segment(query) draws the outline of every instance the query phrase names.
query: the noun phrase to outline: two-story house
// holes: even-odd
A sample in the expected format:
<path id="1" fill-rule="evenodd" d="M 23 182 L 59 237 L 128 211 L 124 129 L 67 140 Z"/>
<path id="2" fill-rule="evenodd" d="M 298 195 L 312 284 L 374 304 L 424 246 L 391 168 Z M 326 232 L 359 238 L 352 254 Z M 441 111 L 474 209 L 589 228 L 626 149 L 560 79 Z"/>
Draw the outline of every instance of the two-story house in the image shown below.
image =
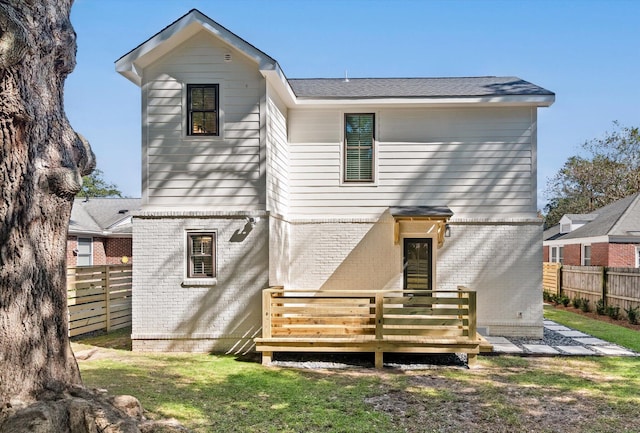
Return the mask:
<path id="1" fill-rule="evenodd" d="M 275 59 L 194 9 L 116 61 L 116 70 L 142 89 L 142 209 L 133 219 L 134 288 L 132 337 L 134 350 L 244 351 L 261 332 L 261 290 L 273 285 L 293 289 L 453 289 L 462 284 L 477 291 L 479 329 L 489 335 L 542 336 L 541 257 L 542 222 L 536 216 L 537 108 L 552 105 L 554 93 L 516 77 L 338 79 L 288 79 Z"/>

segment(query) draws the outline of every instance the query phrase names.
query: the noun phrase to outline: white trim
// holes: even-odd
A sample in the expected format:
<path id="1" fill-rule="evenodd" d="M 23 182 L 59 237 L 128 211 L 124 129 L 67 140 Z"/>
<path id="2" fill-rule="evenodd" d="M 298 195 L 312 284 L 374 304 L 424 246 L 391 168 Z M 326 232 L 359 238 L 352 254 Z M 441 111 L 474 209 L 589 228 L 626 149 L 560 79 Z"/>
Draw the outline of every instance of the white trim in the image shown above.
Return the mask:
<path id="1" fill-rule="evenodd" d="M 349 111 L 341 110 L 341 143 L 339 152 L 340 164 L 340 187 L 353 188 L 377 188 L 379 179 L 378 154 L 378 148 L 379 124 L 380 112 L 375 110 Z M 373 114 L 374 118 L 373 120 L 374 124 L 372 149 L 373 153 L 372 168 L 373 179 L 370 181 L 362 180 L 364 181 L 346 181 L 346 114 Z"/>
<path id="2" fill-rule="evenodd" d="M 555 100 L 555 96 L 551 95 L 509 95 L 505 96 L 459 97 L 423 97 L 357 98 L 338 98 L 334 99 L 312 98 L 296 98 L 294 102 L 299 106 L 306 106 L 310 105 L 319 106 L 331 106 L 342 107 L 346 105 L 400 105 L 404 106 L 411 105 L 434 106 L 449 106 L 472 105 L 476 106 L 489 105 L 526 106 L 547 107 L 553 104 Z"/>
<path id="3" fill-rule="evenodd" d="M 244 55 L 257 63 L 261 69 L 269 70 L 277 69 L 277 65 L 273 59 L 236 35 L 198 11 L 194 9 L 116 61 L 116 71 L 124 76 L 135 84 L 140 86 L 142 81 L 142 73 L 143 69 L 177 46 L 184 41 L 200 31 L 204 30 L 240 51 Z"/>
<path id="4" fill-rule="evenodd" d="M 200 142 L 223 141 L 225 129 L 224 112 L 224 79 L 217 79 L 216 82 L 202 82 L 202 80 L 192 80 L 188 79 L 180 82 L 182 86 L 181 125 L 182 135 L 182 141 L 186 143 Z M 188 109 L 188 92 L 187 90 L 189 85 L 195 86 L 200 85 L 218 85 L 218 91 L 217 98 L 218 100 L 218 135 L 189 135 L 188 126 Z"/>
<path id="5" fill-rule="evenodd" d="M 84 237 L 77 237 L 76 241 L 77 247 L 76 251 L 78 251 L 76 255 L 76 266 L 93 266 L 94 262 L 94 246 L 93 248 L 94 238 L 92 237 L 86 237 L 82 236 Z M 80 243 L 80 239 L 88 239 L 89 241 L 89 264 L 81 264 L 83 265 L 78 264 L 78 260 L 80 257 L 80 253 L 79 249 Z"/>
<path id="6" fill-rule="evenodd" d="M 605 243 L 610 243 L 611 240 L 609 236 L 605 235 L 604 236 L 590 237 L 586 238 L 566 239 L 562 239 L 542 241 L 544 246 L 553 246 L 560 245 L 558 246 L 567 245 L 582 244 Z M 635 243 L 639 240 L 636 238 Z"/>
<path id="7" fill-rule="evenodd" d="M 184 287 L 193 286 L 214 286 L 217 284 L 218 268 L 218 230 L 214 229 L 185 229 L 184 232 L 183 243 L 184 247 L 183 256 L 184 260 L 183 265 L 183 277 L 181 285 Z M 206 235 L 213 234 L 213 272 L 214 274 L 212 278 L 197 278 L 189 277 L 189 269 L 190 265 L 189 258 L 189 236 L 198 234 Z"/>
<path id="8" fill-rule="evenodd" d="M 591 244 L 585 244 L 581 245 L 581 256 L 580 260 L 581 266 L 591 266 L 593 250 Z M 589 248 L 589 264 L 585 263 L 586 253 L 586 249 Z"/>
<path id="9" fill-rule="evenodd" d="M 640 246 L 635 246 L 635 266 L 636 268 L 640 268 Z"/>

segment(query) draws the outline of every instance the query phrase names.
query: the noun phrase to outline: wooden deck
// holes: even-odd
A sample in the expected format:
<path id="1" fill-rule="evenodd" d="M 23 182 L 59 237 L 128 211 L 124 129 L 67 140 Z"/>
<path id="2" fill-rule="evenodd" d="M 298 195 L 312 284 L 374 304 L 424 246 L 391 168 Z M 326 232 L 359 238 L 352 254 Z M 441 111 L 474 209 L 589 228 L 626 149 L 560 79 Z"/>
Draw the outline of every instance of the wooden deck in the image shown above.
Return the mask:
<path id="1" fill-rule="evenodd" d="M 270 364 L 274 352 L 371 352 L 375 354 L 375 368 L 382 368 L 384 352 L 421 353 L 468 353 L 468 365 L 473 365 L 480 351 L 490 351 L 490 346 L 476 331 L 476 292 L 463 288 L 456 291 L 318 291 L 284 290 L 280 288 L 270 288 L 263 291 L 263 336 L 255 339 L 257 351 L 262 352 L 263 364 Z"/>

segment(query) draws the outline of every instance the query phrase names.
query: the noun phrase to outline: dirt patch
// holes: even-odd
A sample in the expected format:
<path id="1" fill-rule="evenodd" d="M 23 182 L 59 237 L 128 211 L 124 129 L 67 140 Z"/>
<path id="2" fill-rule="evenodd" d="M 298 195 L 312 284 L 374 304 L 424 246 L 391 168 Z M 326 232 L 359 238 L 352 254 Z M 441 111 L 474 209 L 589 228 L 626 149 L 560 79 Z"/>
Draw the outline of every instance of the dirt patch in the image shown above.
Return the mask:
<path id="1" fill-rule="evenodd" d="M 551 361 L 547 358 L 530 358 L 523 367 L 506 369 L 484 368 L 469 371 L 464 381 L 458 375 L 450 377 L 446 372 L 409 372 L 405 389 L 391 388 L 385 392 L 365 400 L 376 410 L 383 412 L 392 417 L 395 423 L 409 433 L 440 432 L 472 432 L 510 433 L 516 431 L 540 433 L 564 433 L 621 431 L 613 428 L 613 424 L 639 426 L 634 413 L 618 413 L 600 396 L 587 388 L 571 391 L 555 384 L 544 385 L 520 382 L 517 377 L 528 372 L 530 362 L 538 368 Z M 564 366 L 557 361 L 549 371 L 561 381 L 563 376 L 576 377 L 576 366 Z M 590 381 L 586 374 L 582 380 Z"/>

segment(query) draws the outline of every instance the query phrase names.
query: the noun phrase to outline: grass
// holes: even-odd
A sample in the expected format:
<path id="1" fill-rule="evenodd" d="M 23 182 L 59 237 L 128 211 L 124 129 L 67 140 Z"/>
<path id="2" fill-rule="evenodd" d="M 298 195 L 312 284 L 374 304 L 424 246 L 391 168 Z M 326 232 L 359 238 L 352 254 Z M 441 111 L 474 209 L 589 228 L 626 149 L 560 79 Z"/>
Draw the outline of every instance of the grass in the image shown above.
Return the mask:
<path id="1" fill-rule="evenodd" d="M 545 306 L 544 314 L 546 318 L 601 339 L 627 348 L 640 353 L 640 332 L 613 324 L 596 320 L 568 311 L 554 308 L 553 306 Z"/>
<path id="2" fill-rule="evenodd" d="M 73 343 L 74 350 L 93 354 L 87 360 L 78 360 L 86 386 L 108 389 L 111 394 L 130 394 L 139 398 L 151 418 L 176 418 L 194 432 L 340 432 L 437 433 L 470 431 L 492 433 L 520 431 L 544 433 L 573 433 L 640 432 L 637 408 L 640 404 L 640 359 L 624 357 L 550 357 L 480 356 L 478 369 L 440 368 L 420 371 L 389 369 L 381 370 L 359 368 L 325 371 L 269 367 L 242 358 L 201 354 L 155 354 L 133 353 L 129 350 L 128 329 L 107 335 L 81 339 Z M 546 312 L 553 320 L 577 327 L 571 314 L 563 311 Z M 591 319 L 578 317 L 589 326 L 598 327 Z M 615 340 L 619 334 L 608 331 Z"/>
<path id="3" fill-rule="evenodd" d="M 101 353 L 100 359 L 79 362 L 86 386 L 108 389 L 111 394 L 132 394 L 140 399 L 151 418 L 175 418 L 198 432 L 224 432 L 228 431 L 247 432 L 360 432 L 373 431 L 400 432 L 384 414 L 375 411 L 364 402 L 364 397 L 380 393 L 380 379 L 374 375 L 366 375 L 355 380 L 347 374 L 328 374 L 306 371 L 267 369 L 254 362 L 244 362 L 233 357 L 201 354 L 142 354 L 112 350 Z M 87 348 L 85 340 L 80 347 Z"/>

